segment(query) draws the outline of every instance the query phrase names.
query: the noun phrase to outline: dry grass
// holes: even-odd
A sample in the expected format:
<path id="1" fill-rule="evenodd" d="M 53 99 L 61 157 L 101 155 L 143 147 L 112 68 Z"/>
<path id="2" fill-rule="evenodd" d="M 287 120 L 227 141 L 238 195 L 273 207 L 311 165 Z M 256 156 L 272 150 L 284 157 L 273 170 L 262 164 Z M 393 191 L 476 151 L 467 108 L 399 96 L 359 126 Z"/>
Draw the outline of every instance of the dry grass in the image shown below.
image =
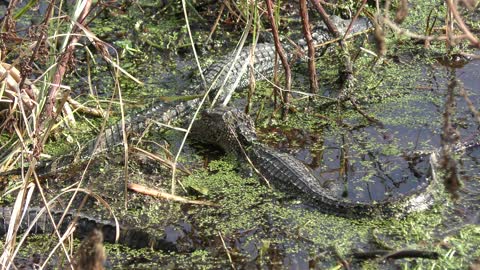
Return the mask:
<path id="1" fill-rule="evenodd" d="M 55 224 L 50 208 L 61 195 L 67 194 L 71 197 L 65 213 L 66 214 L 77 194 L 84 193 L 96 199 L 109 209 L 109 204 L 91 191 L 81 188 L 83 177 L 76 184 L 48 202 L 35 171 L 35 166 L 42 155 L 44 145 L 52 131 L 59 127 L 58 123 L 74 124 L 73 110 L 67 100 L 71 100 L 69 86 L 62 84 L 63 78 L 73 67 L 73 51 L 84 48 L 78 41 L 82 38 L 88 40 L 96 45 L 98 51 L 116 72 L 114 75 L 117 82 L 121 73 L 134 78 L 119 67 L 118 60 L 108 54 L 104 43 L 84 27 L 92 7 L 92 1 L 76 1 L 71 14 L 64 13 L 64 9 L 67 4 L 62 1 L 49 3 L 42 22 L 38 25 L 31 25 L 29 30 L 40 29 L 40 31 L 32 33 L 26 38 L 22 38 L 19 46 L 10 46 L 9 42 L 18 41 L 14 21 L 21 18 L 20 14 L 32 7 L 17 8 L 17 1 L 11 1 L 8 11 L 1 24 L 3 52 L 8 52 L 0 56 L 0 108 L 3 121 L 0 127 L 2 132 L 10 132 L 12 136 L 8 143 L 1 147 L 0 171 L 4 171 L 16 166 L 23 168 L 18 184 L 10 183 L 11 188 L 3 194 L 16 193 L 16 197 L 3 250 L 0 259 L 1 269 L 10 269 L 12 262 L 36 220 L 30 222 L 30 226 L 22 238 L 17 242 L 17 233 L 34 194 L 38 193 L 43 202 L 44 208 L 38 214 L 37 219 L 46 212 L 51 222 Z M 69 265 L 73 268 L 69 248 L 64 242 L 74 230 L 75 219 L 63 235 L 57 229 L 55 233 L 58 243 L 43 263 L 44 267 L 58 247 L 61 248 Z M 97 112 L 97 108 L 91 108 L 72 102 L 76 109 Z M 34 70 L 37 74 L 39 69 L 43 71 L 34 80 L 30 80 Z M 122 90 L 117 86 L 116 90 L 119 95 Z M 93 8 L 98 9 L 100 4 L 98 2 Z M 6 64 L 7 57 L 12 62 Z M 16 54 L 16 59 L 12 60 Z"/>
<path id="2" fill-rule="evenodd" d="M 110 210 L 108 203 L 92 192 L 82 188 L 83 176 L 74 186 L 70 187 L 51 200 L 47 200 L 34 169 L 42 154 L 45 143 L 53 131 L 62 125 L 74 125 L 73 111 L 78 110 L 103 117 L 109 115 L 99 108 L 90 108 L 73 100 L 70 95 L 71 87 L 62 83 L 65 75 L 73 68 L 73 51 L 85 48 L 78 45 L 81 37 L 95 45 L 97 51 L 113 69 L 113 79 L 115 83 L 114 97 L 118 98 L 122 117 L 125 176 L 128 176 L 128 145 L 126 140 L 125 113 L 119 80 L 119 76 L 125 76 L 140 84 L 142 83 L 120 67 L 118 57 L 109 55 L 108 45 L 99 39 L 85 27 L 85 22 L 90 21 L 93 9 L 104 9 L 99 2 L 77 0 L 71 15 L 62 11 L 67 3 L 62 1 L 50 4 L 42 22 L 31 27 L 38 30 L 26 38 L 21 38 L 15 34 L 14 23 L 30 7 L 20 8 L 15 7 L 16 1 L 10 1 L 11 5 L 1 25 L 0 58 L 0 116 L 3 121 L 0 127 L 0 132 L 9 132 L 12 138 L 5 144 L 0 147 L 0 172 L 16 167 L 27 168 L 22 171 L 20 181 L 11 185 L 6 194 L 16 193 L 16 197 L 9 228 L 0 260 L 1 269 L 8 269 L 28 234 L 16 241 L 18 229 L 34 194 L 38 192 L 43 201 L 44 208 L 40 214 L 49 213 L 50 219 L 54 223 L 50 208 L 61 195 L 70 195 L 69 208 L 77 194 L 84 193 L 97 199 L 105 208 Z M 455 1 L 447 0 L 448 14 L 445 33 L 434 35 L 428 33 L 417 33 L 401 28 L 400 24 L 408 14 L 408 1 L 402 1 L 396 20 L 391 20 L 388 15 L 391 7 L 389 0 L 382 7 L 377 0 L 376 24 L 378 28 L 389 29 L 399 34 L 424 41 L 426 46 L 435 41 L 447 42 L 450 47 L 465 41 L 476 47 L 480 47 L 478 39 L 466 25 L 459 12 Z M 226 10 L 240 22 L 244 24 L 243 32 L 233 54 L 236 61 L 247 40 L 248 33 L 258 31 L 262 15 L 266 13 L 260 2 L 250 1 L 224 1 L 219 8 L 221 14 Z M 203 71 L 195 49 L 190 26 L 186 0 L 182 0 L 184 16 L 198 69 L 207 90 L 201 98 L 201 102 L 192 119 L 196 118 L 212 89 L 203 78 Z M 165 161 L 172 168 L 171 195 L 160 194 L 164 197 L 172 196 L 175 192 L 177 180 L 176 175 L 178 160 L 194 121 L 192 120 L 184 131 L 184 136 L 179 150 L 174 156 L 173 161 Z M 73 267 L 69 247 L 63 243 L 74 230 L 73 225 L 63 234 L 55 230 L 58 243 L 51 253 L 61 248 L 70 266 Z M 1 53 L 16 48 L 8 53 L 18 55 L 17 59 L 5 63 L 6 55 Z M 384 31 L 380 31 L 376 37 L 380 45 L 385 43 Z M 478 111 L 469 102 L 469 107 L 479 121 Z M 228 93 L 226 99 L 221 101 L 225 106 L 229 101 L 232 93 Z M 221 19 L 220 14 L 212 28 L 212 34 Z M 42 70 L 33 81 L 32 71 Z M 128 178 L 125 178 L 125 197 L 127 193 Z M 220 95 L 220 90 L 213 101 L 214 105 Z M 192 202 L 179 197 L 173 197 L 177 200 Z M 277 9 L 275 15 L 278 22 L 280 15 Z M 468 102 L 468 97 L 464 90 L 462 94 Z M 227 72 L 232 74 L 233 64 Z M 102 130 L 107 122 L 105 118 Z M 253 61 L 247 64 L 254 66 Z M 84 170 L 88 170 L 89 162 Z M 19 46 L 12 45 L 20 42 Z"/>

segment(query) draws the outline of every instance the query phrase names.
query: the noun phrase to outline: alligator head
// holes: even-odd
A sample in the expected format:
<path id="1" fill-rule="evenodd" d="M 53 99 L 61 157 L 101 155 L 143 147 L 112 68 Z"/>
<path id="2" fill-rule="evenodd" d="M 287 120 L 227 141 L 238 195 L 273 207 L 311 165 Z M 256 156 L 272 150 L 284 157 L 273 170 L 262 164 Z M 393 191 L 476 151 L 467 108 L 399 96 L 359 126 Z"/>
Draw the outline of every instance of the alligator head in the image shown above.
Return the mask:
<path id="1" fill-rule="evenodd" d="M 201 119 L 197 120 L 192 129 L 192 134 L 199 140 L 206 143 L 216 144 L 221 147 L 227 152 L 241 152 L 243 148 L 248 147 L 257 140 L 254 124 L 250 117 L 239 109 L 226 107 L 216 107 L 218 108 L 203 110 Z"/>

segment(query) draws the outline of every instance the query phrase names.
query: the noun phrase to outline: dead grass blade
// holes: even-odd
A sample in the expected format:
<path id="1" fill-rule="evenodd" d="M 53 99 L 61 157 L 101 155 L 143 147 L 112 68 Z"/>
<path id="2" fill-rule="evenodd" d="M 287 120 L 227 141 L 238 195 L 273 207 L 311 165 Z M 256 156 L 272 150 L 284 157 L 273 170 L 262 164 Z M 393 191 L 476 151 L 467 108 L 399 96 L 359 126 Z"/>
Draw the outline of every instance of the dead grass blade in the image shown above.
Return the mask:
<path id="1" fill-rule="evenodd" d="M 22 245 L 25 241 L 30 232 L 43 214 L 64 194 L 82 192 L 94 198 L 108 210 L 111 214 L 116 226 L 116 241 L 118 241 L 120 234 L 120 228 L 118 220 L 114 214 L 113 211 L 107 202 L 103 200 L 100 196 L 94 193 L 89 190 L 81 188 L 74 188 L 63 191 L 52 199 L 46 203 L 45 207 L 40 210 L 34 220 L 32 221 L 27 229 L 18 243 L 14 252 L 12 253 L 7 253 L 5 250 L 1 258 L 0 263 L 4 268 L 9 269 L 11 266 L 12 261 L 8 259 L 15 257 L 18 253 Z M 45 261 L 41 269 L 43 269 L 48 261 L 57 249 L 62 244 L 57 244 L 55 248 L 51 252 L 49 256 Z M 62 236 L 59 241 L 65 240 L 67 236 L 74 232 L 72 229 L 68 229 Z M 70 258 L 67 252 L 67 260 Z M 24 212 L 27 211 L 25 207 Z M 67 209 L 64 211 L 68 211 L 68 207 Z M 69 226 L 72 227 L 73 225 Z M 13 213 L 12 216 L 13 219 Z"/>
<path id="2" fill-rule="evenodd" d="M 158 161 L 163 164 L 169 167 L 169 168 L 173 168 L 174 166 L 173 162 L 167 159 L 162 158 L 159 156 L 140 148 L 133 146 L 129 147 L 133 150 L 137 151 L 145 155 L 149 158 L 153 160 Z M 190 175 L 192 174 L 188 169 L 183 166 L 178 166 L 177 164 L 178 169 L 184 173 L 188 175 Z"/>
<path id="3" fill-rule="evenodd" d="M 216 86 L 216 80 L 209 86 L 204 88 L 208 90 L 206 91 L 197 108 L 189 124 L 178 151 L 175 157 L 172 170 L 171 191 L 172 196 L 175 192 L 176 184 L 176 164 L 179 158 L 186 141 L 194 122 L 197 117 L 200 110 L 208 97 L 210 92 L 215 84 Z M 205 86 L 206 86 L 206 82 L 203 73 L 203 71 L 200 65 L 194 44 L 193 38 L 190 32 L 190 27 L 186 10 L 185 0 L 182 0 L 182 4 L 184 12 L 187 28 L 190 34 L 190 38 L 192 47 L 199 70 L 200 74 Z M 252 18 L 250 18 L 247 26 L 243 34 L 241 40 L 237 46 L 236 51 L 234 62 L 237 60 L 247 36 L 247 34 L 251 26 L 252 22 Z M 220 96 L 221 90 L 226 83 L 233 69 L 233 65 L 231 65 L 228 73 L 225 80 L 219 90 L 215 98 L 213 99 L 212 104 L 215 104 L 216 99 Z M 245 66 L 245 71 L 247 66 L 249 61 L 248 60 Z M 221 74 L 225 71 L 222 69 Z"/>

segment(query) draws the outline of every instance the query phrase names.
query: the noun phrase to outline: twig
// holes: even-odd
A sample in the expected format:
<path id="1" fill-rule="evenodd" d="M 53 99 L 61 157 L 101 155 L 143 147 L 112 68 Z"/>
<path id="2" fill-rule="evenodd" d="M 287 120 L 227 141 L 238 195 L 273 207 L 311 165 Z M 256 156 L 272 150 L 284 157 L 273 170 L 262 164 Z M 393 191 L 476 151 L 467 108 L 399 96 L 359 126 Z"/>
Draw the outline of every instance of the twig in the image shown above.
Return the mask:
<path id="1" fill-rule="evenodd" d="M 217 207 L 220 205 L 208 201 L 190 200 L 180 196 L 169 194 L 169 193 L 158 190 L 141 185 L 133 183 L 129 183 L 128 185 L 128 189 L 129 189 L 136 192 L 158 198 L 185 203 L 192 204 L 204 205 L 209 206 L 213 206 Z"/>
<path id="2" fill-rule="evenodd" d="M 423 40 L 428 43 L 432 41 L 439 41 L 446 40 L 449 38 L 445 35 L 441 35 L 437 36 L 432 35 L 426 36 L 428 35 L 423 35 L 412 32 L 406 29 L 401 28 L 389 19 L 383 16 L 382 20 L 386 25 L 390 27 L 393 31 L 400 35 L 404 35 L 415 39 Z M 461 35 L 457 35 L 452 37 L 454 39 L 464 39 L 467 37 L 465 33 Z"/>
<path id="3" fill-rule="evenodd" d="M 232 268 L 233 269 L 235 270 L 236 269 L 229 251 L 224 240 L 220 231 L 219 230 L 218 234 L 222 242 L 222 244 L 226 252 Z"/>
<path id="4" fill-rule="evenodd" d="M 406 250 L 393 251 L 389 250 L 375 250 L 364 252 L 356 252 L 352 254 L 353 257 L 360 260 L 364 260 L 380 258 L 380 257 L 385 260 L 390 259 L 394 260 L 398 259 L 409 258 L 420 258 L 431 259 L 435 260 L 439 258 L 439 254 L 433 251 L 413 250 L 406 249 Z"/>
<path id="5" fill-rule="evenodd" d="M 441 138 L 442 156 L 441 166 L 445 171 L 444 183 L 446 189 L 450 192 L 454 199 L 458 198 L 458 190 L 461 185 L 461 183 L 456 161 L 452 158 L 453 146 L 457 143 L 459 136 L 457 129 L 453 126 L 452 121 L 456 106 L 455 99 L 455 90 L 457 85 L 457 81 L 455 76 L 455 72 L 452 68 L 449 73 L 450 78 L 449 80 L 444 112 L 443 113 L 443 125 Z"/>
<path id="6" fill-rule="evenodd" d="M 88 107 L 73 99 L 72 97 L 68 96 L 67 98 L 67 102 L 72 105 L 72 107 L 76 110 L 85 114 L 97 117 L 104 117 L 106 116 L 106 112 L 100 108 L 100 109 Z"/>
<path id="7" fill-rule="evenodd" d="M 61 245 L 64 252 L 69 263 L 71 264 L 71 259 L 68 253 L 68 251 L 63 242 L 61 241 L 62 237 L 58 229 L 59 228 L 59 224 L 61 224 L 60 220 L 58 224 L 56 224 L 50 209 L 42 187 L 41 188 L 40 182 L 36 173 L 34 171 L 33 175 L 35 180 L 36 187 L 37 186 L 41 196 L 43 203 L 44 203 L 47 214 L 54 229 L 54 231 L 58 238 L 60 245 Z"/>
<path id="8" fill-rule="evenodd" d="M 308 49 L 308 66 L 309 72 L 310 92 L 315 95 L 318 91 L 318 85 L 315 64 L 315 49 L 312 36 L 310 29 L 309 21 L 308 12 L 306 4 L 306 0 L 300 0 L 299 3 L 300 13 L 302 21 L 302 26 L 304 34 Z"/>
<path id="9" fill-rule="evenodd" d="M 44 143 L 47 139 L 52 127 L 56 120 L 60 111 L 55 109 L 57 102 L 57 93 L 61 85 L 65 72 L 66 72 L 68 63 L 73 56 L 74 48 L 79 39 L 79 36 L 73 35 L 69 41 L 67 36 L 66 41 L 66 45 L 58 63 L 51 85 L 45 107 L 44 107 L 42 112 L 43 118 L 39 120 L 37 127 L 35 131 L 38 139 L 35 139 L 33 158 L 39 156 L 42 151 Z M 91 6 L 91 1 L 87 1 L 82 11 L 77 20 L 78 24 L 81 24 L 85 19 Z M 75 26 L 71 29 L 71 33 L 75 33 L 79 28 Z M 62 108 L 66 98 L 59 103 L 58 107 Z"/>
<path id="10" fill-rule="evenodd" d="M 473 103 L 470 98 L 469 98 L 467 93 L 464 88 L 463 83 L 459 82 L 458 82 L 460 87 L 458 87 L 460 94 L 464 99 L 470 111 L 473 115 L 478 124 L 480 125 L 480 114 L 478 110 L 475 107 Z"/>
<path id="11" fill-rule="evenodd" d="M 353 68 L 348 50 L 344 40 L 340 38 L 339 45 L 343 52 L 342 54 L 344 62 L 344 69 L 342 73 L 342 79 L 343 83 L 338 97 L 340 99 L 348 93 L 353 86 L 354 79 L 353 74 Z M 336 38 L 340 37 L 340 34 L 337 28 L 331 21 L 328 15 L 319 1 L 320 0 L 311 0 L 315 8 L 320 15 L 325 24 L 333 36 Z"/>
<path id="12" fill-rule="evenodd" d="M 345 269 L 349 270 L 351 269 L 349 264 L 348 261 L 345 260 L 338 251 L 336 247 L 334 247 L 334 254 L 336 258 L 337 256 L 337 258 Z"/>
<path id="13" fill-rule="evenodd" d="M 207 38 L 204 43 L 204 47 L 209 42 L 218 25 L 220 20 L 223 13 L 224 7 L 225 9 L 225 5 L 226 4 L 222 3 L 220 8 L 219 13 L 215 21 Z"/>
<path id="14" fill-rule="evenodd" d="M 37 159 L 42 151 L 44 143 L 45 143 L 60 111 L 60 109 L 54 110 L 57 103 L 57 93 L 60 87 L 64 75 L 66 71 L 67 65 L 73 54 L 74 47 L 78 40 L 78 36 L 72 36 L 72 39 L 66 38 L 61 56 L 51 83 L 51 87 L 47 98 L 46 105 L 41 112 L 42 118 L 37 123 L 33 140 L 34 144 L 34 149 L 33 153 L 29 155 L 30 162 L 30 166 L 26 174 L 23 178 L 23 182 L 21 191 L 26 191 L 29 181 L 36 164 Z M 85 1 L 86 4 L 79 15 L 76 19 L 79 23 L 82 23 L 91 5 L 91 1 Z M 14 247 L 13 245 L 8 245 L 0 259 L 0 264 L 4 265 L 5 259 Z M 44 21 L 44 25 L 48 25 L 53 8 L 54 2 L 51 2 Z M 43 30 L 34 53 L 31 58 L 33 62 L 33 57 L 38 51 L 41 41 L 46 37 L 46 31 Z M 11 226 L 18 226 L 20 220 L 18 215 L 16 218 L 12 218 Z M 62 108 L 66 100 L 66 96 L 60 101 L 58 108 Z M 19 85 L 21 88 L 28 77 L 24 75 Z M 23 202 L 25 198 L 20 195 L 20 192 L 16 202 Z M 70 33 L 75 32 L 78 28 L 72 26 Z M 20 243 L 17 247 L 16 253 L 20 245 Z M 25 74 L 26 70 L 21 73 Z"/>
<path id="15" fill-rule="evenodd" d="M 319 0 L 310 0 L 321 17 L 323 21 L 327 27 L 329 31 L 333 34 L 334 37 L 338 38 L 340 35 L 339 31 L 338 30 L 334 24 L 329 20 L 329 17 Z"/>
<path id="16" fill-rule="evenodd" d="M 367 0 L 363 0 L 362 4 L 357 11 L 354 16 L 351 20 L 350 23 L 345 32 L 342 39 L 345 39 L 348 35 L 351 29 L 351 28 L 357 19 L 361 12 L 364 8 L 367 2 Z"/>
<path id="17" fill-rule="evenodd" d="M 248 24 L 249 19 L 248 16 L 249 16 L 248 14 L 246 18 L 245 15 L 242 11 L 238 6 L 235 1 L 227 0 L 222 2 L 225 3 L 225 4 L 230 13 L 236 17 L 236 22 L 238 23 L 241 21 L 246 24 Z M 234 11 L 231 5 L 233 5 L 233 6 L 236 10 Z M 250 2 L 249 4 L 254 4 L 254 2 Z M 238 14 L 237 12 L 235 11 L 238 11 Z"/>
<path id="18" fill-rule="evenodd" d="M 36 43 L 36 45 L 33 52 L 27 65 L 30 68 L 37 57 L 38 52 L 43 42 L 46 40 L 47 32 L 45 29 L 50 22 L 50 19 L 53 13 L 54 3 L 55 2 L 50 2 L 44 19 L 41 26 L 41 32 Z M 19 89 L 22 89 L 24 84 L 28 77 L 28 76 L 22 68 L 22 79 L 19 84 Z"/>
<path id="19" fill-rule="evenodd" d="M 474 47 L 480 48 L 480 42 L 470 31 L 459 14 L 457 9 L 455 5 L 453 4 L 452 0 L 446 0 L 448 6 L 450 11 L 457 22 L 457 23 L 459 27 L 466 36 L 466 38 L 470 41 L 471 45 L 476 46 Z"/>
<path id="20" fill-rule="evenodd" d="M 326 120 L 330 122 L 336 122 L 336 124 L 342 127 L 350 130 L 354 128 L 353 126 L 338 119 L 333 119 L 324 115 L 319 113 L 315 113 L 314 116 L 319 118 L 322 119 Z"/>
<path id="21" fill-rule="evenodd" d="M 274 43 L 278 56 L 279 56 L 285 71 L 285 89 L 290 92 L 291 86 L 291 70 L 284 50 L 280 42 L 277 26 L 276 26 L 273 14 L 273 5 L 272 0 L 266 0 L 268 18 L 272 28 L 272 32 L 274 39 Z M 282 112 L 282 118 L 286 119 L 289 105 L 289 93 L 284 91 L 282 97 L 283 99 L 283 104 L 284 106 Z"/>
<path id="22" fill-rule="evenodd" d="M 408 0 L 400 0 L 399 2 L 399 6 L 395 16 L 395 23 L 400 24 L 404 21 L 408 14 Z"/>
<path id="23" fill-rule="evenodd" d="M 254 66 L 255 62 L 255 57 L 249 57 L 249 82 L 250 80 L 247 96 L 247 102 L 245 108 L 245 112 L 248 113 L 251 109 L 252 103 L 252 99 L 256 87 L 255 70 Z M 260 25 L 259 24 L 260 17 L 258 8 L 254 7 L 253 10 L 253 42 L 250 48 L 250 56 L 253 56 L 258 42 Z"/>
<path id="24" fill-rule="evenodd" d="M 363 116 L 370 122 L 379 125 L 382 129 L 384 126 L 384 125 L 381 121 L 370 115 L 361 109 L 354 97 L 350 97 L 349 100 L 353 106 L 355 110 Z"/>
<path id="25" fill-rule="evenodd" d="M 372 32 L 372 29 L 367 29 L 362 31 L 361 31 L 351 34 L 345 38 L 341 37 L 334 38 L 324 42 L 320 43 L 314 44 L 314 46 L 316 49 L 322 47 L 324 47 L 330 44 L 336 43 L 343 39 L 346 40 L 352 39 L 358 36 L 363 35 L 367 33 Z M 365 48 L 361 48 L 362 50 L 366 50 Z"/>
<path id="26" fill-rule="evenodd" d="M 168 167 L 173 168 L 174 167 L 174 163 L 172 161 L 165 159 L 164 159 L 145 150 L 134 146 L 129 147 L 133 150 L 137 151 L 145 155 L 149 158 L 160 162 L 163 164 L 167 165 Z M 178 170 L 179 170 L 188 175 L 190 175 L 192 174 L 188 169 L 183 166 L 176 165 Z"/>

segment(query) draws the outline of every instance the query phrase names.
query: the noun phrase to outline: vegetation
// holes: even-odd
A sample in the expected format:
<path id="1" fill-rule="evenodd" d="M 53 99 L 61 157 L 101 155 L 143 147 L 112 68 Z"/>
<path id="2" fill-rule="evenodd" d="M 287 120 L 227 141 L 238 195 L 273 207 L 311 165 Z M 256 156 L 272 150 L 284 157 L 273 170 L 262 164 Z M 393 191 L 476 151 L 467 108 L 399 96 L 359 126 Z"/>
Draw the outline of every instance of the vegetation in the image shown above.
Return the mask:
<path id="1" fill-rule="evenodd" d="M 379 200 L 390 194 L 406 192 L 416 184 L 403 156 L 415 150 L 430 150 L 442 146 L 438 175 L 446 184 L 448 192 L 439 195 L 439 202 L 433 209 L 398 220 L 353 220 L 326 214 L 296 198 L 268 186 L 258 177 L 252 175 L 244 164 L 202 146 L 182 143 L 183 132 L 161 126 L 163 131 L 138 134 L 130 145 L 101 154 L 53 176 L 38 176 L 34 168 L 40 159 L 75 151 L 110 125 L 162 98 L 177 98 L 178 93 L 198 82 L 202 70 L 238 45 L 271 40 L 263 34 L 275 21 L 281 38 L 298 35 L 302 28 L 296 1 L 275 2 L 268 19 L 268 1 L 179 1 L 62 2 L 31 1 L 23 4 L 14 1 L 0 5 L 2 13 L 0 53 L 0 172 L 28 165 L 20 177 L 0 176 L 2 187 L 1 205 L 15 205 L 18 217 L 27 205 L 46 205 L 49 200 L 96 215 L 97 207 L 113 213 L 123 223 L 163 237 L 175 244 L 176 252 L 131 249 L 125 246 L 106 244 L 107 268 L 250 268 L 254 266 L 269 268 L 353 268 L 372 269 L 397 266 L 407 269 L 475 269 L 479 264 L 480 226 L 471 216 L 479 215 L 478 148 L 459 158 L 448 146 L 465 137 L 474 136 L 480 120 L 477 109 L 479 90 L 466 88 L 454 72 L 460 68 L 468 74 L 468 62 L 454 61 L 472 58 L 478 47 L 478 13 L 472 1 L 423 1 L 411 5 L 406 1 L 364 4 L 345 3 L 331 4 L 315 1 L 309 11 L 311 22 L 322 20 L 320 5 L 331 14 L 369 16 L 375 23 L 374 42 L 344 41 L 315 61 L 315 68 L 302 64 L 292 66 L 291 85 L 285 76 L 251 84 L 254 95 L 237 92 L 231 104 L 249 108 L 263 141 L 289 152 L 305 162 L 334 194 L 356 200 Z M 43 255 L 38 263 L 64 269 L 73 266 L 80 241 L 58 246 L 60 236 L 33 235 L 25 242 L 11 230 L 3 240 L 2 268 L 35 262 L 32 252 Z M 128 182 L 156 188 L 204 202 L 215 202 L 219 207 L 168 202 L 125 190 Z M 437 260 L 419 258 L 359 260 L 352 255 L 358 251 L 387 250 L 391 253 L 406 250 L 419 250 L 439 253 Z M 276 96 L 281 87 L 292 93 Z M 400 180 L 385 183 L 386 175 Z M 319 87 L 310 85 L 314 73 Z M 95 200 L 83 200 L 87 193 Z"/>

